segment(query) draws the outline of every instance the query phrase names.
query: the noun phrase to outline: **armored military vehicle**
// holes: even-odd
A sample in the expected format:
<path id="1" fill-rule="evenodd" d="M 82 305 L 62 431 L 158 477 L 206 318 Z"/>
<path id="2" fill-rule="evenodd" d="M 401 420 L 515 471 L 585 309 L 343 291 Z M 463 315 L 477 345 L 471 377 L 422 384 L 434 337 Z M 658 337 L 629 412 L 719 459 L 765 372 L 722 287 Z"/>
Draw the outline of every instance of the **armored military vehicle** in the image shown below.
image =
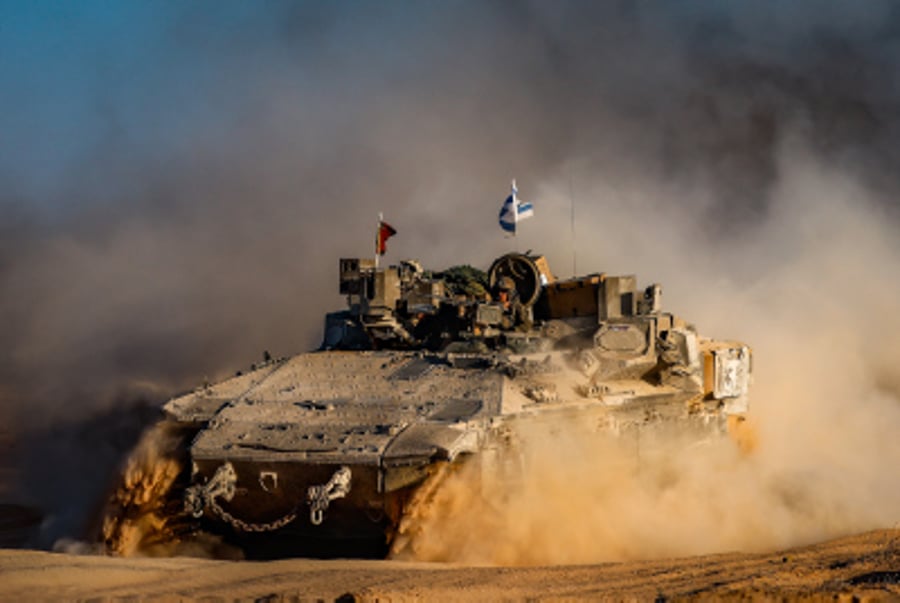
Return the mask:
<path id="1" fill-rule="evenodd" d="M 169 508 L 195 519 L 190 529 L 218 532 L 231 541 L 252 547 L 255 535 L 268 534 L 290 543 L 350 542 L 369 538 L 386 545 L 413 495 L 439 463 L 481 462 L 488 467 L 510 444 L 510 434 L 520 422 L 539 423 L 561 415 L 591 421 L 617 433 L 670 423 L 705 434 L 722 431 L 747 410 L 752 355 L 746 344 L 702 338 L 688 323 L 662 309 L 660 285 L 638 288 L 635 277 L 597 273 L 565 280 L 555 278 L 543 256 L 511 252 L 494 261 L 487 273 L 467 266 L 431 273 L 412 260 L 380 269 L 373 259 L 340 259 L 339 286 L 348 308 L 327 315 L 321 349 L 285 359 L 269 359 L 248 372 L 173 399 L 164 406 L 168 422 L 182 432 L 184 470 L 169 490 Z"/>

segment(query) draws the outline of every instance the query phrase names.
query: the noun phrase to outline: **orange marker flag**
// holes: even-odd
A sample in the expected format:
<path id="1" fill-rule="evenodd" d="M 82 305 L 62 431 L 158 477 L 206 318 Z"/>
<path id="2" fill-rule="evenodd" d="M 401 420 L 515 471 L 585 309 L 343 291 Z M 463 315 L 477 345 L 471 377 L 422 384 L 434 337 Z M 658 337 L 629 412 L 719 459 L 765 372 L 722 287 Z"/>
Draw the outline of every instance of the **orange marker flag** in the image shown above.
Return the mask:
<path id="1" fill-rule="evenodd" d="M 387 223 L 383 221 L 383 219 L 380 214 L 379 221 L 375 242 L 375 250 L 377 255 L 382 256 L 386 253 L 386 240 L 397 233 L 395 229 Z"/>

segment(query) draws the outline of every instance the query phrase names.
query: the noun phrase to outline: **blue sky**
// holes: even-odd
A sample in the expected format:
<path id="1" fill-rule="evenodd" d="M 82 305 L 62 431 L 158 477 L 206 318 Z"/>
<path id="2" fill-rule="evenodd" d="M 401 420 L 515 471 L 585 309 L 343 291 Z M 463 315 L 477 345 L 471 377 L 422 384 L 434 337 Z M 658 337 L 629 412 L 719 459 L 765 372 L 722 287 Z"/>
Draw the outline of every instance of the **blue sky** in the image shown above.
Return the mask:
<path id="1" fill-rule="evenodd" d="M 244 2 L 187 3 L 88 0 L 84 2 L 4 2 L 0 7 L 0 116 L 4 141 L 1 148 L 0 173 L 21 194 L 40 202 L 67 192 L 59 188 L 111 138 L 127 139 L 138 153 L 174 152 L 198 129 L 216 127 L 247 92 L 240 87 L 242 70 L 254 70 L 254 47 L 267 41 L 261 27 L 273 26 L 274 20 L 261 19 L 257 4 Z M 241 33 L 251 29 L 254 40 L 241 40 Z"/>
<path id="2" fill-rule="evenodd" d="M 509 105 L 569 89 L 576 95 L 613 94 L 616 89 L 633 93 L 626 101 L 633 106 L 652 98 L 647 86 L 666 91 L 667 81 L 685 81 L 681 55 L 700 23 L 714 23 L 705 30 L 728 40 L 726 49 L 703 40 L 715 52 L 733 52 L 762 61 L 782 62 L 816 32 L 827 31 L 862 39 L 885 25 L 891 4 L 875 0 L 852 8 L 832 0 L 786 6 L 779 2 L 686 2 L 675 4 L 634 3 L 639 30 L 620 30 L 629 10 L 580 3 L 424 2 L 294 2 L 81 0 L 2 1 L 0 7 L 0 195 L 42 205 L 71 203 L 73 193 L 84 194 L 79 175 L 107 151 L 152 163 L 186 155 L 207 153 L 202 144 L 227 145 L 232 131 L 256 127 L 272 115 L 281 95 L 290 94 L 296 104 L 309 102 L 313 109 L 295 119 L 311 119 L 319 125 L 334 119 L 336 136 L 349 119 L 390 100 L 388 111 L 449 111 L 466 123 L 484 116 L 491 96 Z M 512 119 L 505 131 L 514 138 L 520 128 Z M 534 112 L 554 111 L 554 107 L 536 103 Z M 450 95 L 459 101 L 450 107 L 441 106 Z M 652 45 L 633 43 L 636 38 L 646 37 Z M 879 40 L 879 47 L 896 50 Z"/>

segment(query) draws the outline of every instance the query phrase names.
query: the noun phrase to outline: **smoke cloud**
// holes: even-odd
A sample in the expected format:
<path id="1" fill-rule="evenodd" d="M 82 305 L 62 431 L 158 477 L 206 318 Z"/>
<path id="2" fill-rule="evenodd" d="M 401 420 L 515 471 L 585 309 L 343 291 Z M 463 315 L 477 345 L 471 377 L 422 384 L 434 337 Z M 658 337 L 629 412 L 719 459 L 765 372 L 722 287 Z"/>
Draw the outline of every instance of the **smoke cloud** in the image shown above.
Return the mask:
<path id="1" fill-rule="evenodd" d="M 675 280 L 676 296 L 688 296 L 701 332 L 740 337 L 754 346 L 755 381 L 750 415 L 752 451 L 744 452 L 730 440 L 696 442 L 681 434 L 648 432 L 638 440 L 599 435 L 582 423 L 529 426 L 520 434 L 525 467 L 521 483 L 484 485 L 484 476 L 476 465 L 451 475 L 430 501 L 419 506 L 393 554 L 398 558 L 510 565 L 614 561 L 732 551 L 771 550 L 897 524 L 900 493 L 886 469 L 900 461 L 900 446 L 892 434 L 900 423 L 899 355 L 894 337 L 900 321 L 892 312 L 900 287 L 884 270 L 900 261 L 900 248 L 880 206 L 859 183 L 835 172 L 787 142 L 776 156 L 781 178 L 770 194 L 771 216 L 758 226 L 760 239 L 737 237 L 718 248 L 697 244 L 696 234 L 675 217 L 676 232 L 659 238 L 658 246 L 621 258 L 682 279 Z M 628 249 L 627 221 L 636 220 L 629 210 L 610 216 L 611 249 Z M 688 276 L 683 264 L 695 267 Z"/>
<path id="2" fill-rule="evenodd" d="M 76 534 L 121 457 L 162 400 L 182 389 L 235 372 L 269 351 L 284 356 L 317 346 L 323 312 L 343 304 L 335 289 L 337 257 L 370 255 L 375 218 L 380 210 L 400 233 L 389 242 L 389 260 L 415 256 L 436 269 L 463 262 L 484 266 L 510 246 L 494 223 L 510 177 L 537 210 L 516 244 L 545 253 L 559 275 L 603 270 L 663 283 L 668 308 L 696 323 L 703 334 L 746 340 L 756 351 L 752 414 L 760 439 L 752 458 L 681 471 L 671 497 L 712 506 L 687 524 L 713 532 L 683 548 L 635 537 L 623 555 L 641 556 L 801 542 L 891 521 L 900 493 L 882 477 L 900 455 L 890 435 L 898 424 L 900 345 L 896 341 L 898 186 L 900 12 L 887 0 L 859 7 L 824 1 L 789 8 L 775 2 L 686 2 L 664 7 L 649 3 L 494 3 L 310 5 L 272 2 L 262 10 L 242 3 L 60 6 L 41 4 L 0 8 L 0 74 L 7 92 L 0 100 L 0 315 L 4 320 L 0 367 L 0 415 L 14 444 L 7 457 L 15 497 L 43 508 L 49 519 L 37 545 Z M 717 514 L 728 521 L 774 519 L 757 541 L 702 523 Z M 811 515 L 804 522 L 772 492 L 801 483 Z M 643 492 L 643 517 L 672 515 L 653 489 Z M 727 481 L 730 494 L 710 496 L 708 485 Z M 522 527 L 531 517 L 509 511 Z M 590 549 L 578 559 L 609 556 Z"/>

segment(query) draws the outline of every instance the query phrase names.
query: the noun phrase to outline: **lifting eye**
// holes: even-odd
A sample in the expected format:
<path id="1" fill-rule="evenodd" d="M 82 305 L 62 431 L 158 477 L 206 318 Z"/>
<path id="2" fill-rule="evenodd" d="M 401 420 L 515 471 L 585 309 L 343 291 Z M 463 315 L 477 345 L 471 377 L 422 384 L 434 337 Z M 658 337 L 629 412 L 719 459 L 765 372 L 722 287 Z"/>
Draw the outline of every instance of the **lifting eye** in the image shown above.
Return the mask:
<path id="1" fill-rule="evenodd" d="M 259 475 L 259 481 L 260 487 L 267 492 L 271 492 L 278 488 L 278 476 L 276 472 L 272 471 L 261 471 Z"/>

